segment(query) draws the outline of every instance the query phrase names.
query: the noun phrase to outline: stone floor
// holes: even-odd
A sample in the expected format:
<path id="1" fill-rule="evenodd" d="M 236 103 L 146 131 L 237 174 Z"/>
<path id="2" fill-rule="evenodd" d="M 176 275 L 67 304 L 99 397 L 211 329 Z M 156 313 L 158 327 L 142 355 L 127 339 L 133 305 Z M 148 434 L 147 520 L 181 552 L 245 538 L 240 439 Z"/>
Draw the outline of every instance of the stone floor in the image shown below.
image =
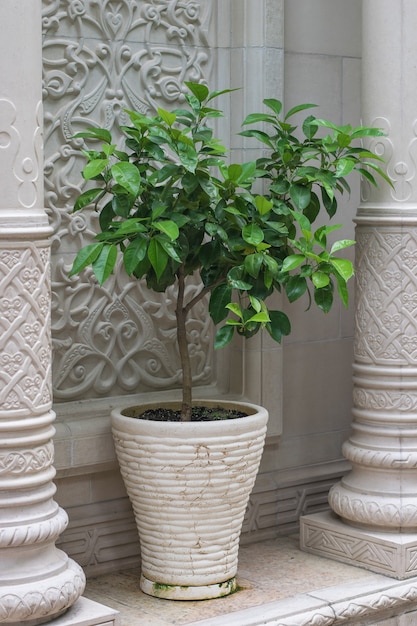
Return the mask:
<path id="1" fill-rule="evenodd" d="M 122 626 L 171 626 L 176 625 L 225 626 L 286 625 L 297 626 L 343 624 L 383 624 L 387 626 L 417 626 L 417 579 L 399 581 L 361 569 L 301 552 L 298 548 L 298 537 L 293 536 L 240 547 L 238 581 L 241 589 L 229 597 L 216 600 L 184 602 L 155 599 L 145 595 L 138 589 L 139 571 L 129 570 L 88 580 L 85 597 L 120 611 Z"/>

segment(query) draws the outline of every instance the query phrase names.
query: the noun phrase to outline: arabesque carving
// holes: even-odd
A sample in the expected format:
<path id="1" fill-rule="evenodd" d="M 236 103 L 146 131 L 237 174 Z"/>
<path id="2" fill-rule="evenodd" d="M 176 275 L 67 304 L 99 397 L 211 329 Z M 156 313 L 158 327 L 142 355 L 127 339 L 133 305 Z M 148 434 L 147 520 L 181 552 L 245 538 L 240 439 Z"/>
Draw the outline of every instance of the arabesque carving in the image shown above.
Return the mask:
<path id="1" fill-rule="evenodd" d="M 50 283 L 49 278 L 49 248 L 25 242 L 25 244 L 16 244 L 8 250 L 3 249 L 0 255 L 0 282 L 2 286 L 0 297 L 0 328 L 2 335 L 2 348 L 0 359 L 2 366 L 0 370 L 0 411 L 21 410 L 29 412 L 42 410 L 52 402 L 52 391 L 50 382 L 51 354 L 49 298 Z"/>
<path id="2" fill-rule="evenodd" d="M 208 80 L 211 69 L 208 35 L 215 4 L 191 0 L 104 0 L 43 0 L 45 143 L 45 194 L 47 207 L 53 228 L 53 279 L 52 320 L 54 355 L 54 393 L 57 401 L 179 386 L 180 376 L 173 320 L 174 312 L 165 299 L 152 294 L 141 284 L 123 282 L 116 275 L 101 288 L 87 271 L 81 278 L 69 280 L 68 275 L 74 253 L 93 236 L 92 222 L 94 215 L 71 213 L 75 198 L 83 187 L 80 172 L 82 165 L 78 148 L 82 140 L 72 138 L 74 134 L 90 126 L 105 126 L 117 136 L 118 126 L 129 122 L 124 109 L 136 109 L 145 113 L 153 111 L 160 105 L 169 108 L 181 105 L 184 99 L 184 81 Z M 202 309 L 192 311 L 189 327 L 193 340 L 193 362 L 195 383 L 209 383 L 213 376 L 213 357 L 210 338 L 212 331 Z"/>
<path id="3" fill-rule="evenodd" d="M 417 275 L 414 270 L 417 259 L 417 233 L 411 229 L 405 233 L 398 232 L 400 227 L 363 227 L 357 233 L 357 263 L 359 267 L 357 287 L 357 306 L 356 311 L 357 327 L 362 331 L 356 334 L 355 350 L 358 362 L 378 363 L 384 365 L 392 363 L 406 365 L 417 365 Z"/>

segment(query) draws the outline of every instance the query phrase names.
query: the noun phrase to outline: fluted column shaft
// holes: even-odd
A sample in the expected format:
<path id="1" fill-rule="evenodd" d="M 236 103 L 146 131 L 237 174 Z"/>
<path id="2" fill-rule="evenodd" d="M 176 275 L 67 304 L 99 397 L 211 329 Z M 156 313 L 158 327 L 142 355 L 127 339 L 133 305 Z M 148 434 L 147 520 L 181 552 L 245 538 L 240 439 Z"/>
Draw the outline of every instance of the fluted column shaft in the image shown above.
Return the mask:
<path id="1" fill-rule="evenodd" d="M 330 506 L 341 518 L 354 525 L 382 531 L 417 532 L 417 175 L 417 39 L 415 35 L 417 20 L 417 5 L 414 0 L 363 0 L 363 123 L 383 128 L 387 136 L 373 142 L 372 147 L 386 160 L 388 173 L 395 184 L 392 190 L 385 182 L 376 189 L 363 186 L 363 199 L 357 214 L 357 257 L 356 332 L 354 370 L 354 418 L 352 436 L 344 447 L 344 454 L 351 461 L 353 469 L 330 493 Z"/>
<path id="2" fill-rule="evenodd" d="M 52 410 L 50 317 L 50 230 L 43 206 L 42 112 L 41 91 L 41 0 L 1 0 L 0 70 L 0 565 L 0 623 L 26 625 L 41 624 L 62 613 L 76 601 L 83 591 L 85 580 L 81 569 L 54 545 L 67 523 L 67 516 L 53 500 L 55 489 L 52 480 L 54 476 L 53 457 L 54 414 Z"/>

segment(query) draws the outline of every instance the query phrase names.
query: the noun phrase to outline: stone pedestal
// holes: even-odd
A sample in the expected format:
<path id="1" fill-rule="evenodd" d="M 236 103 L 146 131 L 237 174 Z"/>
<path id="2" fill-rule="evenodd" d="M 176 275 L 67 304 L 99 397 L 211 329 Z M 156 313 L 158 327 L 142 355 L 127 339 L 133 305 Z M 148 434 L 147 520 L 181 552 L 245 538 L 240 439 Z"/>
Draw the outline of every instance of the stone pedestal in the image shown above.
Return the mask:
<path id="1" fill-rule="evenodd" d="M 417 573 L 417 533 L 396 533 L 382 532 L 360 529 L 353 526 L 349 526 L 331 512 L 324 512 L 302 517 L 301 534 L 301 542 L 304 549 L 308 552 L 340 561 L 352 565 L 356 565 L 377 573 L 401 580 L 416 577 Z"/>
<path id="2" fill-rule="evenodd" d="M 354 366 L 354 418 L 351 437 L 342 450 L 352 466 L 351 472 L 330 491 L 329 504 L 338 518 L 304 518 L 302 522 L 302 548 L 366 567 L 378 572 L 389 570 L 392 577 L 407 578 L 416 575 L 417 535 L 417 195 L 416 164 L 417 132 L 415 65 L 417 46 L 414 29 L 417 18 L 417 6 L 413 0 L 400 0 L 394 11 L 390 0 L 363 0 L 363 123 L 383 128 L 387 136 L 374 141 L 370 147 L 385 159 L 387 171 L 393 182 L 393 189 L 383 182 L 376 190 L 364 186 L 362 202 L 357 213 L 357 239 L 356 262 L 357 269 L 355 361 Z"/>

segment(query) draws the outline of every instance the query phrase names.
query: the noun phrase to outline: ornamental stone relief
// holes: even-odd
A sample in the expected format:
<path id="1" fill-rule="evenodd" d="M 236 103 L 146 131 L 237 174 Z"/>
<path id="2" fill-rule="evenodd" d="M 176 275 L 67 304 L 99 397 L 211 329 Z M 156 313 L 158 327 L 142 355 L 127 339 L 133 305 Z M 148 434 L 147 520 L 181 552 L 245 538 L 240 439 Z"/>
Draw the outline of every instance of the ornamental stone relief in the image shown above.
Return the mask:
<path id="1" fill-rule="evenodd" d="M 2 190 L 3 206 L 14 206 L 17 202 L 19 207 L 31 208 L 35 206 L 43 187 L 39 183 L 39 164 L 41 163 L 42 151 L 41 122 L 42 118 L 42 103 L 38 103 L 35 113 L 36 124 L 32 137 L 29 131 L 22 134 L 22 122 L 17 123 L 18 111 L 15 103 L 5 98 L 0 100 L 0 169 L 9 173 L 2 179 Z"/>
<path id="2" fill-rule="evenodd" d="M 0 388 L 0 412 L 17 411 L 27 413 L 38 413 L 50 407 L 52 399 L 52 391 L 50 387 L 50 367 L 51 351 L 49 327 L 49 247 L 42 248 L 25 242 L 20 249 L 17 243 L 11 250 L 3 249 L 0 253 Z"/>
<path id="3" fill-rule="evenodd" d="M 355 344 L 356 361 L 365 363 L 409 365 L 416 365 L 417 359 L 417 231 L 411 226 L 400 233 L 400 227 L 378 227 L 378 229 L 363 226 L 357 230 L 357 264 L 359 268 L 357 279 L 357 304 L 356 319 L 358 331 Z"/>
<path id="4" fill-rule="evenodd" d="M 377 531 L 378 527 L 393 529 L 407 529 L 408 532 L 414 532 L 417 527 L 417 507 L 415 504 L 415 496 L 403 497 L 400 501 L 393 500 L 387 501 L 386 497 L 375 494 L 369 495 L 360 494 L 360 496 L 344 488 L 339 485 L 335 485 L 329 492 L 329 503 L 333 511 L 343 519 L 347 520 L 356 525 L 363 524 Z M 387 483 L 389 479 L 387 476 Z"/>
<path id="5" fill-rule="evenodd" d="M 194 0 L 43 0 L 43 33 L 45 169 L 45 201 L 54 231 L 53 238 L 52 326 L 54 355 L 53 378 L 55 400 L 65 400 L 179 386 L 180 376 L 174 328 L 174 312 L 171 295 L 156 295 L 143 285 L 129 282 L 120 274 L 116 274 L 101 288 L 87 270 L 82 277 L 67 278 L 74 253 L 93 237 L 95 216 L 87 213 L 71 215 L 75 198 L 84 187 L 80 173 L 83 164 L 79 154 L 80 141 L 72 138 L 74 134 L 91 126 L 106 126 L 117 138 L 119 126 L 129 122 L 124 109 L 137 109 L 145 113 L 152 112 L 159 105 L 170 108 L 184 102 L 183 85 L 186 80 L 208 79 L 211 69 L 207 36 L 213 17 L 213 4 Z M 202 307 L 193 311 L 189 322 L 195 382 L 210 383 L 213 373 L 210 324 Z"/>
<path id="6" fill-rule="evenodd" d="M 360 409 L 388 411 L 405 413 L 409 416 L 413 413 L 417 413 L 417 390 L 405 391 L 394 390 L 396 391 L 379 389 L 377 390 L 371 389 L 367 390 L 360 388 L 355 388 L 353 392 L 355 407 Z"/>
<path id="7" fill-rule="evenodd" d="M 369 147 L 385 161 L 387 173 L 393 183 L 393 187 L 389 189 L 389 195 L 393 201 L 400 204 L 414 202 L 416 198 L 416 189 L 415 182 L 417 171 L 417 119 L 409 118 L 407 126 L 403 131 L 406 136 L 410 137 L 408 144 L 403 146 L 403 152 L 399 154 L 398 147 L 393 139 L 397 133 L 388 117 L 378 116 L 371 120 L 370 125 L 382 130 L 385 136 L 369 139 Z M 385 192 L 382 188 L 378 189 L 373 188 L 367 181 L 362 181 L 361 189 L 362 199 L 366 202 L 379 197 L 383 199 Z"/>

